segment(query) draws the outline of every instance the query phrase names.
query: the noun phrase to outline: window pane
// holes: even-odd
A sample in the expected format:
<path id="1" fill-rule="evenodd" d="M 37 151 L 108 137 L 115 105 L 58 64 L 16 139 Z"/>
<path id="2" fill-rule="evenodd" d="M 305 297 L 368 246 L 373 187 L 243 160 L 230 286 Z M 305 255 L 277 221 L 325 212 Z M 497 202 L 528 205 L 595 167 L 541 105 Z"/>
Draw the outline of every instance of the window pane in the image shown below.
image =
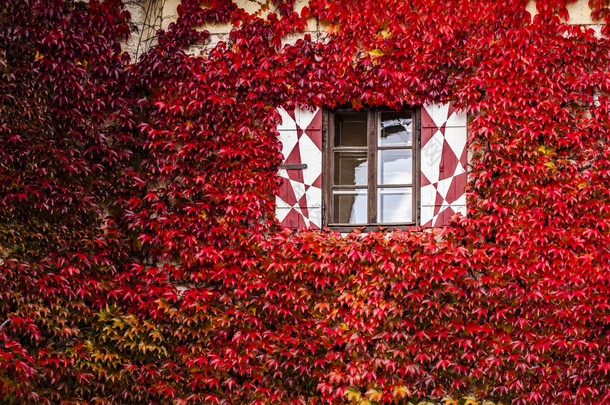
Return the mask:
<path id="1" fill-rule="evenodd" d="M 381 185 L 404 184 L 412 184 L 412 149 L 399 149 L 397 150 L 378 150 L 378 183 Z"/>
<path id="2" fill-rule="evenodd" d="M 403 111 L 401 112 L 381 112 L 378 146 L 411 146 L 412 142 L 412 111 Z"/>
<path id="3" fill-rule="evenodd" d="M 367 111 L 355 112 L 335 112 L 335 146 L 340 147 L 347 146 L 366 147 L 367 143 Z"/>
<path id="4" fill-rule="evenodd" d="M 334 152 L 334 185 L 367 185 L 367 155 L 366 151 L 348 152 Z"/>
<path id="5" fill-rule="evenodd" d="M 406 187 L 404 188 L 378 188 L 378 214 L 379 222 L 384 223 L 404 223 L 413 222 L 413 217 L 412 210 L 413 208 L 412 187 Z"/>
<path id="6" fill-rule="evenodd" d="M 367 223 L 367 194 L 366 190 L 333 190 L 333 222 L 336 223 L 363 224 Z"/>

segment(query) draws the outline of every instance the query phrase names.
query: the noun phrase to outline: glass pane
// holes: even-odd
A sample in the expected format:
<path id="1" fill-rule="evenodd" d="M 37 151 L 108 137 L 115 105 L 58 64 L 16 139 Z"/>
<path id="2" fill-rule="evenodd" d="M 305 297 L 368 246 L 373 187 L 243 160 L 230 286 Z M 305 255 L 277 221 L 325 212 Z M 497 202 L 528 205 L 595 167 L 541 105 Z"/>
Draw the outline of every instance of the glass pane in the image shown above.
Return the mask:
<path id="1" fill-rule="evenodd" d="M 408 223 L 413 222 L 413 217 L 412 212 L 413 206 L 412 187 L 407 187 L 403 188 L 378 188 L 378 217 L 380 223 Z"/>
<path id="2" fill-rule="evenodd" d="M 344 152 L 334 152 L 334 185 L 367 185 L 367 157 L 365 151 L 348 152 L 342 151 Z"/>
<path id="3" fill-rule="evenodd" d="M 358 112 L 355 111 L 351 112 L 335 112 L 335 147 L 349 146 L 366 147 L 367 143 L 367 111 L 362 111 Z"/>
<path id="4" fill-rule="evenodd" d="M 333 190 L 333 222 L 336 223 L 363 224 L 367 223 L 367 194 L 366 190 Z"/>
<path id="5" fill-rule="evenodd" d="M 412 111 L 403 111 L 399 112 L 381 112 L 379 137 L 378 142 L 378 146 L 411 146 L 412 142 Z"/>
<path id="6" fill-rule="evenodd" d="M 412 184 L 412 149 L 399 149 L 397 150 L 378 150 L 378 183 L 381 185 L 404 184 Z"/>

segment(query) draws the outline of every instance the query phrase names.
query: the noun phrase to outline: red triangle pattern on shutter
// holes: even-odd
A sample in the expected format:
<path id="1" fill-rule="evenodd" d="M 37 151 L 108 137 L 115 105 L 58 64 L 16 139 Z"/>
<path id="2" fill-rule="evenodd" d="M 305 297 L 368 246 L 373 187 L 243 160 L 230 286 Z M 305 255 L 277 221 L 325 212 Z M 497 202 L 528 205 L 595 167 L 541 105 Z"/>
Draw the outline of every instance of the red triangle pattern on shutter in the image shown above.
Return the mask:
<path id="1" fill-rule="evenodd" d="M 467 177 L 467 143 L 466 112 L 456 110 L 451 104 L 433 104 L 424 106 L 421 111 L 421 225 L 431 227 L 449 226 L 452 215 L 459 213 L 466 215 L 466 208 L 465 189 Z"/>
<path id="2" fill-rule="evenodd" d="M 321 227 L 321 189 L 322 131 L 322 109 L 313 112 L 305 110 L 280 110 L 282 122 L 278 129 L 283 147 L 284 163 L 289 165 L 300 164 L 307 164 L 307 169 L 281 168 L 278 174 L 282 180 L 279 193 L 276 199 L 276 215 L 282 226 L 298 229 L 317 229 Z"/>

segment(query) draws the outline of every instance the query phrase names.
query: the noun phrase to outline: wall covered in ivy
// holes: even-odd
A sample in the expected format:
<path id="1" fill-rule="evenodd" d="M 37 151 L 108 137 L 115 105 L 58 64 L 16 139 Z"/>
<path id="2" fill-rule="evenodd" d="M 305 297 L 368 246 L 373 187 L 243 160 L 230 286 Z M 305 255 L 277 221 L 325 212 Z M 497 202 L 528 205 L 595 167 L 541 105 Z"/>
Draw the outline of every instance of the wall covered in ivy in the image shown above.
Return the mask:
<path id="1" fill-rule="evenodd" d="M 182 0 L 177 21 L 157 33 L 157 44 L 134 61 L 119 46 L 129 34 L 129 16 L 120 0 L 1 0 L 0 19 L 0 403 L 301 403 L 408 403 L 428 399 L 447 403 L 487 401 L 520 404 L 597 404 L 610 402 L 610 58 L 610 12 L 607 0 L 590 0 L 593 19 L 602 23 L 600 31 L 565 24 L 567 0 L 539 0 L 533 20 L 523 1 L 428 0 L 360 2 L 312 0 L 296 13 L 291 0 L 275 0 L 268 5 L 277 13 L 251 15 L 230 0 Z M 400 107 L 448 102 L 469 113 L 469 146 L 473 159 L 467 187 L 468 216 L 454 216 L 450 226 L 440 229 L 341 234 L 327 230 L 295 232 L 280 227 L 274 213 L 282 148 L 278 139 L 279 107 L 309 109 L 343 104 Z M 210 41 L 210 32 L 198 28 L 213 23 L 231 23 L 238 28 L 203 54 L 194 51 Z M 302 31 L 312 18 L 324 22 L 328 34 L 322 42 L 308 36 L 284 45 L 281 39 Z"/>

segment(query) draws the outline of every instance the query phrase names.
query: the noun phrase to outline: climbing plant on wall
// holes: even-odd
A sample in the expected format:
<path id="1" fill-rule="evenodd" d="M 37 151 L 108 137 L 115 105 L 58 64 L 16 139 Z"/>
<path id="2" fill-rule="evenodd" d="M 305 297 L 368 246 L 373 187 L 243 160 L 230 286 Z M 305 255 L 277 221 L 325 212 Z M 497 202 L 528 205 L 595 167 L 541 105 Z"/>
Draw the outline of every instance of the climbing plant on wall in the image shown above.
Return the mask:
<path id="1" fill-rule="evenodd" d="M 359 2 L 311 0 L 303 7 L 288 0 L 270 2 L 269 13 L 250 15 L 230 0 L 182 0 L 178 20 L 158 36 L 158 45 L 135 61 L 120 51 L 120 41 L 128 35 L 128 16 L 120 1 L 3 0 L 0 11 L 0 394 L 5 403 L 406 403 L 427 399 L 474 403 L 475 398 L 514 404 L 604 403 L 610 400 L 610 148 L 609 8 L 606 0 L 590 1 L 593 17 L 605 21 L 600 32 L 565 24 L 567 0 L 537 1 L 538 14 L 531 19 L 523 1 L 397 1 Z M 344 104 L 397 107 L 447 101 L 469 111 L 471 163 L 468 187 L 468 213 L 443 229 L 340 234 L 326 230 L 294 232 L 280 229 L 273 215 L 281 153 L 277 137 L 278 107 L 311 108 Z M 307 36 L 285 46 L 281 38 L 302 31 L 311 17 L 329 26 L 322 41 Z M 237 26 L 226 41 L 210 46 L 210 34 L 199 27 L 225 21 Z"/>

